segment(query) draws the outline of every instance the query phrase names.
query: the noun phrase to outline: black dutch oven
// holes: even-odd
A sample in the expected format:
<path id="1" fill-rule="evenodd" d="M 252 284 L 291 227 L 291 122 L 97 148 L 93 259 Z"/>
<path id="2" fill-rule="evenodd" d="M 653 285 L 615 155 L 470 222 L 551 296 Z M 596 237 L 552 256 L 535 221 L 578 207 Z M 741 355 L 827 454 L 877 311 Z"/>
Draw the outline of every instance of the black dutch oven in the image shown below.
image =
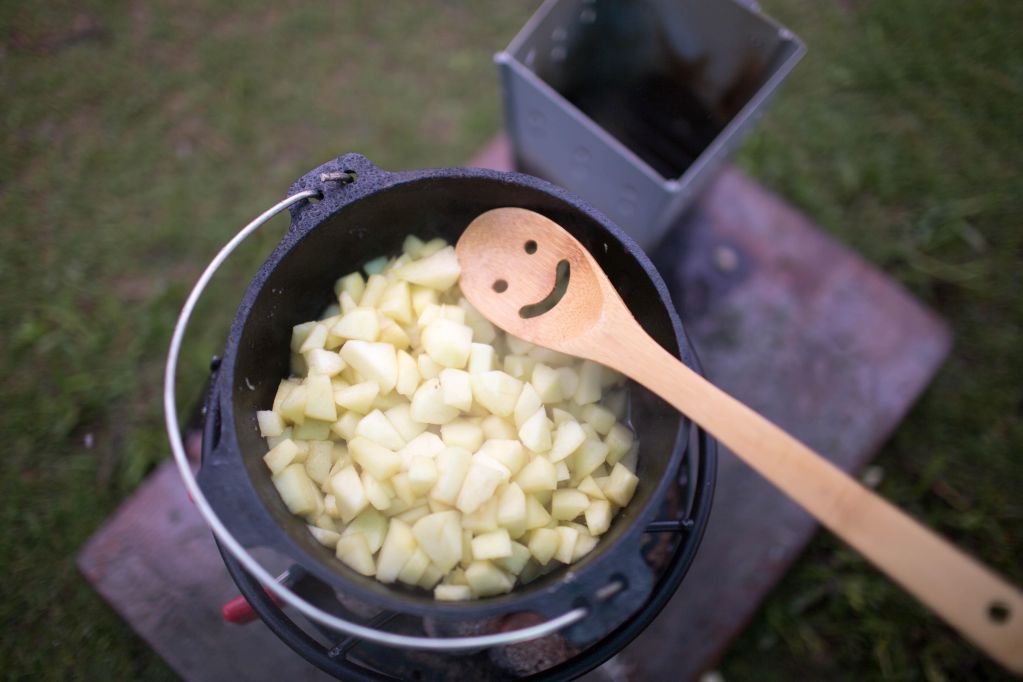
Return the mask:
<path id="1" fill-rule="evenodd" d="M 262 458 L 267 449 L 256 424 L 256 411 L 270 408 L 280 380 L 288 375 L 291 329 L 295 324 L 318 317 L 332 301 L 334 280 L 380 255 L 398 252 L 408 233 L 428 239 L 439 235 L 453 244 L 474 217 L 495 207 L 518 206 L 541 212 L 568 230 L 591 251 L 637 319 L 653 338 L 688 365 L 695 366 L 695 358 L 661 278 L 641 249 L 607 218 L 558 187 L 529 175 L 468 168 L 437 169 L 392 173 L 377 168 L 361 155 L 347 154 L 316 168 L 294 184 L 288 195 L 304 190 L 319 190 L 320 201 L 303 201 L 291 207 L 292 225 L 248 287 L 241 302 L 209 394 L 199 483 L 222 522 L 245 548 L 268 547 L 291 558 L 319 580 L 349 598 L 393 612 L 475 622 L 508 613 L 535 612 L 550 619 L 582 605 L 590 614 L 563 633 L 576 644 L 587 644 L 627 620 L 650 597 L 656 580 L 640 549 L 646 527 L 658 518 L 667 490 L 676 484 L 689 440 L 690 423 L 662 400 L 638 386 L 632 386 L 631 420 L 640 441 L 637 493 L 593 550 L 576 564 L 560 568 L 504 595 L 466 602 L 437 602 L 429 591 L 384 584 L 353 572 L 310 535 L 303 520 L 289 513 L 273 486 Z M 690 476 L 689 503 L 701 497 L 689 520 L 689 543 L 697 543 L 707 522 L 713 478 L 713 452 L 703 451 L 687 459 L 689 471 L 703 470 L 704 476 Z M 691 562 L 694 544 L 683 561 Z M 705 490 L 691 489 L 699 480 Z"/>

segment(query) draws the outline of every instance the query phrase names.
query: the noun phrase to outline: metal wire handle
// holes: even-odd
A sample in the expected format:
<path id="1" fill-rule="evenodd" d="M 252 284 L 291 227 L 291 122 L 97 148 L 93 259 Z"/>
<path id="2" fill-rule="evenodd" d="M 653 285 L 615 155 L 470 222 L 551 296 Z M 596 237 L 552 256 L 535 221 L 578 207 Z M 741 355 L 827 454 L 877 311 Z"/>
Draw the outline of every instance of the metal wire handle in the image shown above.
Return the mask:
<path id="1" fill-rule="evenodd" d="M 323 197 L 318 190 L 306 190 L 287 197 L 258 216 L 223 246 L 200 276 L 183 305 L 175 326 L 168 352 L 164 380 L 164 403 L 165 421 L 171 448 L 181 476 L 193 501 L 218 540 L 244 568 L 268 590 L 315 622 L 342 633 L 388 646 L 437 651 L 452 651 L 483 648 L 526 641 L 548 635 L 577 622 L 587 615 L 588 609 L 578 607 L 544 623 L 502 633 L 466 637 L 436 638 L 394 634 L 348 621 L 331 614 L 307 602 L 275 579 L 234 537 L 214 512 L 193 474 L 184 448 L 176 407 L 176 374 L 182 341 L 197 302 L 213 276 L 230 254 L 249 236 L 281 211 L 303 200 Z"/>

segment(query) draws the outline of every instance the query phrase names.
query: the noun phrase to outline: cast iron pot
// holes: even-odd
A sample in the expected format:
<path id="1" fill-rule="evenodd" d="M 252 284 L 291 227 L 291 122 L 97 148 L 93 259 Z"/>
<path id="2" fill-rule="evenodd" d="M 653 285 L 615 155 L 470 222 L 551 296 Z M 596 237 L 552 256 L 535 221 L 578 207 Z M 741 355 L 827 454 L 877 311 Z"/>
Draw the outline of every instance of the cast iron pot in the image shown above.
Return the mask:
<path id="1" fill-rule="evenodd" d="M 392 173 L 380 170 L 359 154 L 347 154 L 316 168 L 294 184 L 288 195 L 304 190 L 319 190 L 320 201 L 304 201 L 293 206 L 291 227 L 247 288 L 232 326 L 222 359 L 215 372 L 207 405 L 200 484 L 222 522 L 245 548 L 268 547 L 293 559 L 315 577 L 348 598 L 394 612 L 475 622 L 508 613 L 533 612 L 552 618 L 583 605 L 591 614 L 564 632 L 573 643 L 587 644 L 623 622 L 649 598 L 655 580 L 639 549 L 644 530 L 656 517 L 686 453 L 690 423 L 662 400 L 638 386 L 632 386 L 631 416 L 640 444 L 637 474 L 641 480 L 632 503 L 620 512 L 595 549 L 577 563 L 552 572 L 505 595 L 466 602 L 437 602 L 429 592 L 398 584 L 386 585 L 348 569 L 310 535 L 303 520 L 291 514 L 278 496 L 261 456 L 267 451 L 255 420 L 256 411 L 270 408 L 280 379 L 288 377 L 292 326 L 318 317 L 333 300 L 333 282 L 376 256 L 397 252 L 410 232 L 426 239 L 440 235 L 453 244 L 472 219 L 492 207 L 517 206 L 539 211 L 567 229 L 592 252 L 640 323 L 655 340 L 687 364 L 695 367 L 693 354 L 660 276 L 640 248 L 604 216 L 554 185 L 527 175 L 468 168 L 437 169 Z M 697 505 L 688 533 L 698 543 L 709 515 L 709 503 Z M 710 472 L 713 462 L 690 462 Z"/>

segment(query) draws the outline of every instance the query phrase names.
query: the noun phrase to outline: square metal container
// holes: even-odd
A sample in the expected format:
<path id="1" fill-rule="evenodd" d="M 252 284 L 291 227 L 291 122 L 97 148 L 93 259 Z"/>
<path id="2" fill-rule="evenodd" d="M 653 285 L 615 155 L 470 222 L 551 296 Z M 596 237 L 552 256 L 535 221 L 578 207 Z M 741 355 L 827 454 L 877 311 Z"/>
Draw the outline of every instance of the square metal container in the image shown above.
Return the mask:
<path id="1" fill-rule="evenodd" d="M 806 50 L 802 42 L 788 30 L 760 12 L 756 6 L 737 0 L 547 0 L 505 50 L 495 56 L 501 76 L 507 128 L 519 168 L 561 185 L 608 215 L 644 248 L 652 248 L 759 117 L 766 104 Z"/>

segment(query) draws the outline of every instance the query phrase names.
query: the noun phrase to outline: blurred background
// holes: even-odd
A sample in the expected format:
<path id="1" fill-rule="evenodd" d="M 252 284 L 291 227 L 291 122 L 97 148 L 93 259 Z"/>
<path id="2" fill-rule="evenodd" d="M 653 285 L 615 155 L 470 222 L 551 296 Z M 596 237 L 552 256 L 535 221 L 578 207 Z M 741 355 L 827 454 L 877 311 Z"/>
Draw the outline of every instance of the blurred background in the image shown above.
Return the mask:
<path id="1" fill-rule="evenodd" d="M 212 0 L 47 2 L 0 4 L 0 352 L 0 511 L 0 564 L 7 574 L 0 589 L 0 669 L 12 678 L 173 679 L 173 673 L 88 586 L 73 564 L 78 547 L 168 453 L 159 401 L 166 344 L 180 304 L 199 273 L 221 244 L 309 169 L 346 151 L 361 151 L 386 170 L 459 165 L 488 141 L 502 125 L 493 53 L 503 48 L 536 8 L 536 2 L 440 2 L 234 3 Z M 949 321 L 955 335 L 953 355 L 875 462 L 883 473 L 879 491 L 1018 583 L 1023 581 L 1023 262 L 1023 39 L 1023 4 L 1015 0 L 763 0 L 762 7 L 806 41 L 809 52 L 737 156 L 738 165 L 897 280 Z M 820 535 L 779 586 L 719 667 L 724 679 L 995 679 L 1002 673 L 831 536 Z M 280 236 L 270 228 L 231 261 L 194 322 L 181 374 L 184 396 L 196 395 L 250 273 Z"/>

